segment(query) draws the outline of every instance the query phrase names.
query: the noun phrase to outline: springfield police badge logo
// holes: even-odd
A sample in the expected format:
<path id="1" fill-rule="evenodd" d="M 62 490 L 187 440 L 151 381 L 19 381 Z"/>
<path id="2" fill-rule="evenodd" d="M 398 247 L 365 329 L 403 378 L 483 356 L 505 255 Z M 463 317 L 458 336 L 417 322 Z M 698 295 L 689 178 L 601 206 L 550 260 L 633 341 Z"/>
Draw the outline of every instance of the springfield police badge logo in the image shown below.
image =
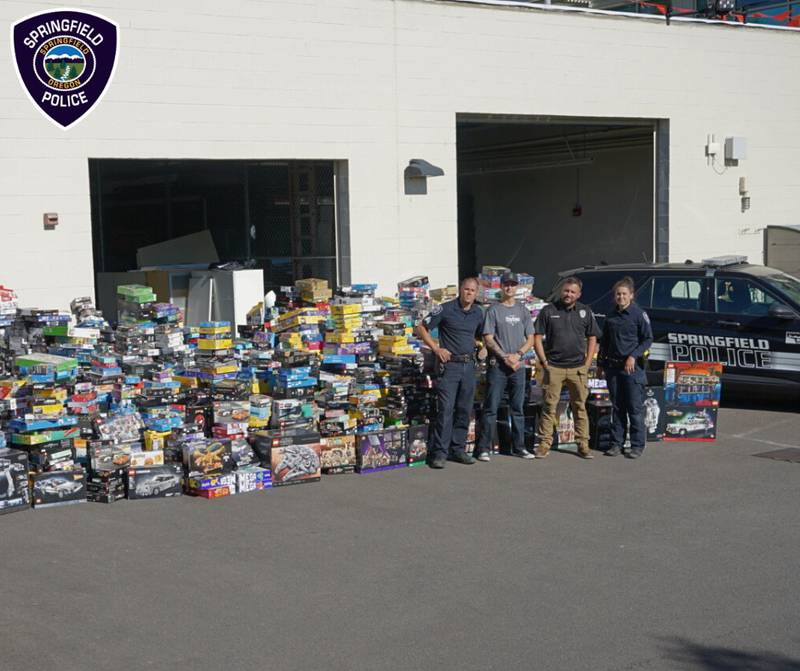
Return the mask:
<path id="1" fill-rule="evenodd" d="M 112 78 L 116 63 L 118 47 L 118 25 L 102 16 L 84 11 L 63 9 L 38 13 L 24 18 L 12 25 L 12 48 L 19 78 L 31 99 L 41 112 L 56 124 L 65 129 L 80 120 L 98 103 Z"/>

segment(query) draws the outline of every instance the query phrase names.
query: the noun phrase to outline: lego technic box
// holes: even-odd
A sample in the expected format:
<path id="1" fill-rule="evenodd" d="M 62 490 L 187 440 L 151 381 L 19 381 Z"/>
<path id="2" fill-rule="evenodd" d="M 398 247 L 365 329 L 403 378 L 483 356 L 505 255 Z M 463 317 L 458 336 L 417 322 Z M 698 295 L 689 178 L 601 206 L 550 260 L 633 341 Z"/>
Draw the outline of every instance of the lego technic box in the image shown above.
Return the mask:
<path id="1" fill-rule="evenodd" d="M 426 463 L 428 452 L 429 427 L 426 423 L 409 427 L 407 435 L 407 460 L 408 466 L 414 467 L 423 465 Z"/>
<path id="2" fill-rule="evenodd" d="M 356 436 L 352 435 L 341 435 L 321 438 L 321 471 L 325 474 L 338 474 L 351 473 L 355 472 L 356 462 Z"/>
<path id="3" fill-rule="evenodd" d="M 403 468 L 407 466 L 407 452 L 406 448 L 407 434 L 406 429 L 387 429 L 357 436 L 357 457 L 356 472 L 361 473 L 366 473 Z"/>
<path id="4" fill-rule="evenodd" d="M 23 451 L 7 448 L 0 448 L 0 514 L 22 510 L 30 507 L 31 500 L 28 477 L 28 455 Z"/>
<path id="5" fill-rule="evenodd" d="M 682 406 L 668 405 L 666 411 L 664 441 L 684 441 L 711 442 L 716 439 L 717 425 L 717 408 L 711 407 Z"/>
<path id="6" fill-rule="evenodd" d="M 85 502 L 87 501 L 86 480 L 85 472 L 81 469 L 71 470 L 54 471 L 31 474 L 32 499 L 34 508 L 40 508 Z"/>
<path id="7" fill-rule="evenodd" d="M 319 433 L 299 430 L 280 433 L 273 436 L 270 447 L 270 459 L 273 487 L 319 481 L 321 477 L 321 438 Z"/>
<path id="8" fill-rule="evenodd" d="M 178 496 L 182 494 L 182 486 L 183 482 L 181 465 L 171 463 L 158 466 L 135 468 L 129 468 L 126 472 L 126 480 L 127 498 L 133 500 L 152 498 L 158 498 Z"/>
<path id="9" fill-rule="evenodd" d="M 721 363 L 694 362 L 666 362 L 664 370 L 664 396 L 666 404 L 678 406 L 718 407 L 721 395 L 721 381 L 723 367 Z"/>
<path id="10" fill-rule="evenodd" d="M 651 442 L 662 441 L 664 438 L 667 416 L 666 411 L 666 406 L 664 394 L 664 388 L 660 386 L 649 387 L 645 390 L 644 407 L 644 421 L 646 432 L 646 441 Z"/>

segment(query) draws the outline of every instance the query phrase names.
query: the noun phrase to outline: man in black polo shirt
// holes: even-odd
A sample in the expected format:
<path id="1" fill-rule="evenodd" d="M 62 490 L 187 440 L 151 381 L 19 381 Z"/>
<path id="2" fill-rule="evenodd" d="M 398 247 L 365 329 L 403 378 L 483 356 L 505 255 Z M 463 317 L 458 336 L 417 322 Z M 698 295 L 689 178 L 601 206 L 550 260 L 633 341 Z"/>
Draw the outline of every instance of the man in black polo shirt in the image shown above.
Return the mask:
<path id="1" fill-rule="evenodd" d="M 593 458 L 589 446 L 589 425 L 585 405 L 588 394 L 588 369 L 592 361 L 599 331 L 591 309 L 578 301 L 581 295 L 582 281 L 576 277 L 568 277 L 562 282 L 559 299 L 542 310 L 538 316 L 535 325 L 534 347 L 539 361 L 544 369 L 544 403 L 539 429 L 540 442 L 536 452 L 536 458 L 545 458 L 551 448 L 554 430 L 558 422 L 557 407 L 563 385 L 567 385 L 575 424 L 575 431 L 579 455 L 587 460 Z"/>
<path id="2" fill-rule="evenodd" d="M 476 460 L 464 451 L 474 398 L 475 384 L 475 361 L 476 339 L 481 338 L 483 329 L 483 312 L 475 303 L 478 287 L 477 279 L 469 277 L 461 281 L 458 298 L 435 307 L 417 326 L 417 334 L 437 357 L 440 375 L 437 386 L 438 410 L 429 452 L 429 466 L 438 469 L 444 468 L 447 458 L 463 464 L 473 464 Z M 439 333 L 439 343 L 430 336 L 430 331 L 438 327 Z"/>

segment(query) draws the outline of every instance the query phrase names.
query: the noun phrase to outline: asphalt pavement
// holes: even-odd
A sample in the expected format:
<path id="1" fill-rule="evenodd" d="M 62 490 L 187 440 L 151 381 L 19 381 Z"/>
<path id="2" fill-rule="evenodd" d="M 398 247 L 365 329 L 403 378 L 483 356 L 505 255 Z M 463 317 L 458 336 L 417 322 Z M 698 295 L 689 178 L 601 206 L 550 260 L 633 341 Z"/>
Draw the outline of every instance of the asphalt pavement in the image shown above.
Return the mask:
<path id="1" fill-rule="evenodd" d="M 531 462 L 503 456 L 473 467 L 450 463 L 443 472 L 420 468 L 374 474 L 324 477 L 321 482 L 209 501 L 191 498 L 76 505 L 0 516 L 0 574 L 2 587 L 0 670 L 51 668 L 66 671 L 161 669 L 400 670 L 420 669 L 675 670 L 800 671 L 800 521 L 800 464 L 753 457 L 758 453 L 800 445 L 800 413 L 762 408 L 723 408 L 719 417 L 720 437 L 716 443 L 651 443 L 641 460 L 601 457 L 588 462 L 562 452 Z"/>

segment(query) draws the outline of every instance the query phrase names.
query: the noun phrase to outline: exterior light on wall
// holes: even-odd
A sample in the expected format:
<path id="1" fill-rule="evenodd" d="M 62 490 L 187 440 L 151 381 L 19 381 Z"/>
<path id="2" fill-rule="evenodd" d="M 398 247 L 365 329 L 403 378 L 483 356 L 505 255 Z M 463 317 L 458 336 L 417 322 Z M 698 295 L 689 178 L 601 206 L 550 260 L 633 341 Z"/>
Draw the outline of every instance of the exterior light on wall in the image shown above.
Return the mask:
<path id="1" fill-rule="evenodd" d="M 408 195 L 423 195 L 427 193 L 427 177 L 444 176 L 444 170 L 422 159 L 411 159 L 404 171 L 405 193 Z"/>

